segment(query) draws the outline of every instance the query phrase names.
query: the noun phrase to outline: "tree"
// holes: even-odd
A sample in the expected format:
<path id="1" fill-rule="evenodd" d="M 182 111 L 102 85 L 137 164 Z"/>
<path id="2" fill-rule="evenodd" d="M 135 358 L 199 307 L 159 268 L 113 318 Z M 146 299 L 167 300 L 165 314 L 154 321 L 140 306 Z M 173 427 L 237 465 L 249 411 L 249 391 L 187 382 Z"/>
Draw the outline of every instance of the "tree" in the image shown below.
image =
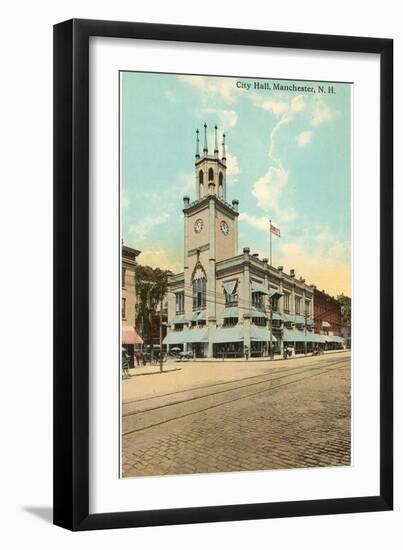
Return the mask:
<path id="1" fill-rule="evenodd" d="M 151 354 L 153 356 L 152 327 L 153 319 L 158 311 L 162 311 L 162 305 L 163 299 L 167 292 L 167 283 L 169 271 L 139 265 L 136 269 L 136 293 L 137 299 L 136 314 L 139 324 L 142 328 L 142 336 L 145 343 L 150 346 Z M 159 355 L 162 357 L 162 348 Z"/>
<path id="2" fill-rule="evenodd" d="M 347 296 L 346 297 L 343 293 L 339 295 L 338 295 L 336 299 L 340 303 L 341 307 L 342 321 L 342 326 L 351 326 L 351 298 Z"/>

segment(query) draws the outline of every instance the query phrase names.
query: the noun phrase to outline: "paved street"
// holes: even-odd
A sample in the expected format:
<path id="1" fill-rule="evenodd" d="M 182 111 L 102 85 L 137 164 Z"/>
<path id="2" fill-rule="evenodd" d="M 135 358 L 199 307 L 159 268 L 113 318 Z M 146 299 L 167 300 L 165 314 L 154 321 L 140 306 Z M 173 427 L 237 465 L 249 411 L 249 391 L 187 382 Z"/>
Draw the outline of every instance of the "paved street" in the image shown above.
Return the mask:
<path id="1" fill-rule="evenodd" d="M 286 361 L 255 361 L 177 364 L 163 365 L 169 372 L 135 376 L 123 382 L 122 455 L 122 476 L 137 476 L 327 466 L 350 465 L 350 352 L 340 352 L 317 357 L 300 358 Z"/>

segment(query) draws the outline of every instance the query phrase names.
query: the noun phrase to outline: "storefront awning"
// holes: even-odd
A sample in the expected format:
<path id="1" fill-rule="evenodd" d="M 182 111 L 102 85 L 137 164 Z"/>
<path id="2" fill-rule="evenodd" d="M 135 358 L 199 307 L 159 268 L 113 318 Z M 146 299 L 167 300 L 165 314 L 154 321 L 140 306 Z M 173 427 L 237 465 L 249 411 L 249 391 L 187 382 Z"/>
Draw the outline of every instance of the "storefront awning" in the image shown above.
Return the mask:
<path id="1" fill-rule="evenodd" d="M 262 318 L 268 318 L 267 314 L 262 310 L 252 307 L 251 312 L 251 317 Z"/>
<path id="2" fill-rule="evenodd" d="M 174 317 L 168 324 L 183 324 L 187 323 L 187 322 L 184 315 L 178 315 Z"/>
<path id="3" fill-rule="evenodd" d="M 269 291 L 263 286 L 264 285 L 255 281 L 252 281 L 251 285 L 252 293 L 255 292 L 261 293 L 264 294 L 269 295 Z"/>
<path id="4" fill-rule="evenodd" d="M 185 333 L 185 339 L 186 343 L 197 343 L 208 342 L 208 329 L 206 328 L 195 328 L 193 329 L 187 330 Z"/>
<path id="5" fill-rule="evenodd" d="M 123 326 L 122 329 L 122 343 L 127 345 L 130 344 L 142 344 L 143 342 L 142 338 L 140 337 L 134 327 L 128 326 Z"/>
<path id="6" fill-rule="evenodd" d="M 305 336 L 305 331 L 299 330 L 292 330 L 284 328 L 283 331 L 283 342 L 303 342 L 324 343 L 323 335 L 322 335 L 307 331 Z"/>
<path id="7" fill-rule="evenodd" d="M 231 343 L 243 341 L 244 336 L 243 333 L 243 325 L 237 325 L 232 327 L 220 327 L 216 329 L 214 339 L 214 343 Z"/>
<path id="8" fill-rule="evenodd" d="M 294 318 L 294 322 L 297 324 L 305 324 L 305 317 L 303 315 L 297 314 L 296 314 Z"/>
<path id="9" fill-rule="evenodd" d="M 323 320 L 321 324 L 322 327 L 325 328 L 331 328 L 331 324 L 328 321 L 324 320 Z"/>
<path id="10" fill-rule="evenodd" d="M 333 337 L 332 336 L 333 342 L 338 343 L 344 344 L 344 340 L 341 336 L 335 335 Z"/>
<path id="11" fill-rule="evenodd" d="M 185 343 L 185 331 L 181 330 L 182 331 L 169 331 L 163 341 L 163 344 L 170 344 L 168 345 L 177 344 L 181 344 Z"/>
<path id="12" fill-rule="evenodd" d="M 250 328 L 250 337 L 251 341 L 258 341 L 269 342 L 270 340 L 270 331 L 266 327 L 262 327 L 258 326 L 252 324 Z M 272 342 L 276 342 L 277 340 L 273 334 L 272 335 Z"/>
<path id="13" fill-rule="evenodd" d="M 227 307 L 223 309 L 221 316 L 221 318 L 231 318 L 233 317 L 238 318 L 239 316 L 239 312 L 237 307 Z"/>

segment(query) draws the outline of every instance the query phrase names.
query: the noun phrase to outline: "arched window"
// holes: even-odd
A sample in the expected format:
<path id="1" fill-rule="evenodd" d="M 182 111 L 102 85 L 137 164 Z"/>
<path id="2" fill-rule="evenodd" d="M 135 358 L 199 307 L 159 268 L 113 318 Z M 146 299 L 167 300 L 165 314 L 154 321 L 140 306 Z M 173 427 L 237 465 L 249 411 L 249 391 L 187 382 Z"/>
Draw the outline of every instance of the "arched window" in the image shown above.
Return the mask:
<path id="1" fill-rule="evenodd" d="M 204 193 L 204 183 L 203 178 L 204 178 L 202 169 L 201 171 L 200 169 L 199 174 L 199 197 L 202 197 Z"/>
<path id="2" fill-rule="evenodd" d="M 212 168 L 211 167 L 208 171 L 208 181 L 210 182 L 214 182 L 214 172 Z"/>
<path id="3" fill-rule="evenodd" d="M 193 296 L 193 310 L 207 307 L 206 306 L 206 278 L 204 270 L 199 266 L 195 271 L 193 278 L 192 284 Z"/>
<path id="4" fill-rule="evenodd" d="M 223 175 L 221 171 L 219 174 L 219 179 L 218 196 L 221 198 L 223 198 Z"/>

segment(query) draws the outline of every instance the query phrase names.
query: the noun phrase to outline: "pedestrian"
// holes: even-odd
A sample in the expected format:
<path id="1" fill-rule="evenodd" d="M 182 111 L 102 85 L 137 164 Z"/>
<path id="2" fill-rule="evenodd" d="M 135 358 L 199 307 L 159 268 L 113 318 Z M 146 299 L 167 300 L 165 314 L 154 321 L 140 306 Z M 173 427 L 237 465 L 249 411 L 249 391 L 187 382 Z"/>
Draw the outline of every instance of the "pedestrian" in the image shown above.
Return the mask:
<path id="1" fill-rule="evenodd" d="M 141 355 L 143 366 L 146 366 L 146 356 L 144 352 L 142 350 Z"/>
<path id="2" fill-rule="evenodd" d="M 249 350 L 248 346 L 245 346 L 244 351 L 246 360 L 250 359 L 249 358 Z"/>
<path id="3" fill-rule="evenodd" d="M 141 366 L 140 365 L 140 353 L 137 351 L 135 355 L 137 367 Z"/>

